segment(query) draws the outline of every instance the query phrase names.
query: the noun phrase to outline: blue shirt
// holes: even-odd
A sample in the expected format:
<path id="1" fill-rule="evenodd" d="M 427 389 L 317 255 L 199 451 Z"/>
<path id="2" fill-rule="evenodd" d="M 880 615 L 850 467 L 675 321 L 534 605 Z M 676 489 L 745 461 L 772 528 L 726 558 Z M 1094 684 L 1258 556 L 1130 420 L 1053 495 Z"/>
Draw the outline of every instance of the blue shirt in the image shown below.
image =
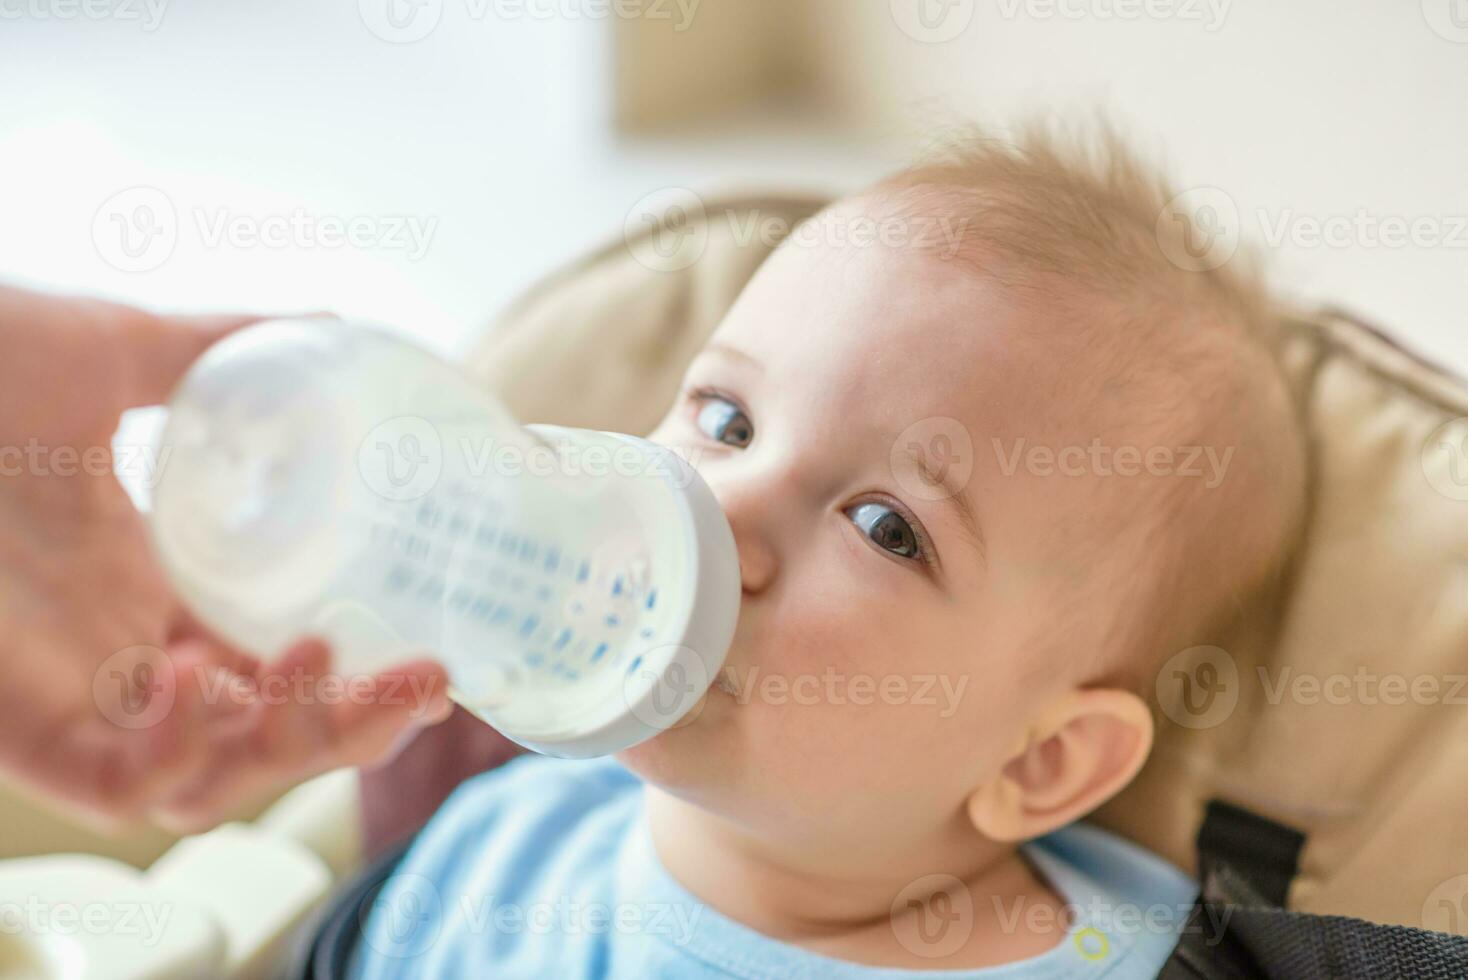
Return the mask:
<path id="1" fill-rule="evenodd" d="M 821 955 L 762 935 L 704 905 L 669 876 L 656 857 L 645 821 L 641 781 L 612 760 L 567 761 L 527 755 L 467 782 L 448 800 L 371 903 L 352 973 L 360 980 L 405 978 L 686 980 L 793 978 L 816 980 L 1022 980 L 1077 977 L 1154 978 L 1172 951 L 1198 891 L 1193 881 L 1166 861 L 1109 833 L 1079 823 L 1023 846 L 1025 854 L 1064 899 L 1073 918 L 1060 944 L 1038 956 L 997 967 L 973 970 L 912 970 L 869 967 Z M 947 931 L 973 921 L 935 903 L 927 936 L 899 941 L 944 945 Z M 968 914 L 1021 915 L 1036 907 L 1017 902 Z"/>

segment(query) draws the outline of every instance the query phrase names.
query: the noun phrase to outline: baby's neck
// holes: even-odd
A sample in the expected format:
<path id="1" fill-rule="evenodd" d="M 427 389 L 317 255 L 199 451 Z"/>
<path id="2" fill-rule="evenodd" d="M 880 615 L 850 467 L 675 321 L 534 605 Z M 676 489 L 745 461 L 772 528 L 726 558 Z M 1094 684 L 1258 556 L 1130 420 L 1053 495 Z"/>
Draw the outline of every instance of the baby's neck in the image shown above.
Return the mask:
<path id="1" fill-rule="evenodd" d="M 956 821 L 950 839 L 936 840 L 907 867 L 872 868 L 863 854 L 849 854 L 832 863 L 802 846 L 787 849 L 753 836 L 732 822 L 647 784 L 647 815 L 657 854 L 666 871 L 687 890 L 716 911 L 767 936 L 831 957 L 876 966 L 928 969 L 970 969 L 1012 962 L 1046 952 L 1063 938 L 1062 900 L 1030 867 L 1014 847 L 990 844 Z M 925 923 L 902 920 L 950 909 L 947 899 L 922 888 L 923 880 L 942 889 L 933 872 L 957 878 L 969 892 L 973 926 L 966 942 L 955 944 L 949 937 L 927 946 L 913 938 L 927 932 Z M 1049 924 L 1037 932 L 1025 924 Z"/>

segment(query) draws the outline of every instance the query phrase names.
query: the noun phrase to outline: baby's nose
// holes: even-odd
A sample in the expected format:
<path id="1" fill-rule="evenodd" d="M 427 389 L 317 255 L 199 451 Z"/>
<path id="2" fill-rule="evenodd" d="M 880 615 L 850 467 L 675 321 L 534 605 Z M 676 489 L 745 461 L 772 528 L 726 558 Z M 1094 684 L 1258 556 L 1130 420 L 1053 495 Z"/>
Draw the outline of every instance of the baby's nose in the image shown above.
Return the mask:
<path id="1" fill-rule="evenodd" d="M 712 487 L 728 520 L 734 536 L 739 562 L 743 591 L 747 594 L 757 593 L 767 588 L 775 575 L 778 563 L 773 541 L 773 530 L 765 516 L 769 508 L 768 493 L 761 496 L 748 487 L 743 489 L 725 485 Z"/>

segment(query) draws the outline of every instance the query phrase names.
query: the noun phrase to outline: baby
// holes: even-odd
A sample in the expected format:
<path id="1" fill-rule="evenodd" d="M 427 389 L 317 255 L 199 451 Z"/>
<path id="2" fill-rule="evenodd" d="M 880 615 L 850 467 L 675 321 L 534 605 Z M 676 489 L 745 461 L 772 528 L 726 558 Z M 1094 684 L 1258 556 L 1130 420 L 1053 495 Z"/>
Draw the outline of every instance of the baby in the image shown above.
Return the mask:
<path id="1" fill-rule="evenodd" d="M 432 821 L 371 907 L 354 974 L 367 977 L 892 978 L 945 969 L 945 977 L 1154 977 L 1173 948 L 1197 889 L 1184 873 L 1127 841 L 1077 822 L 1132 781 L 1151 749 L 1156 670 L 1173 652 L 1208 641 L 1279 568 L 1302 519 L 1304 450 L 1272 348 L 1266 300 L 1244 273 L 1173 262 L 1193 228 L 1160 217 L 1170 195 L 1107 134 L 1082 150 L 1040 130 L 1013 142 L 974 138 L 831 208 L 765 262 L 694 363 L 653 440 L 687 449 L 726 512 L 738 546 L 744 599 L 726 670 L 686 722 L 612 760 L 521 759 L 464 784 Z M 1202 447 L 1215 467 L 1183 468 L 1182 447 Z M 958 235 L 918 235 L 941 224 Z"/>

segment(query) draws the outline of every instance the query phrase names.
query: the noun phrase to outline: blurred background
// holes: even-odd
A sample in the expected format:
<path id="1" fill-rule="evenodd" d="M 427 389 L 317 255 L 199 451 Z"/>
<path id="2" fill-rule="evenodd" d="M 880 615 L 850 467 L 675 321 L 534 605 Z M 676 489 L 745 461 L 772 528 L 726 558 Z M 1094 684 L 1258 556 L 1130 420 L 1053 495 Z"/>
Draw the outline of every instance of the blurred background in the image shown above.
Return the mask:
<path id="1" fill-rule="evenodd" d="M 1401 0 L 1348 5 L 1316 0 L 448 0 L 0 0 L 0 275 L 11 281 L 112 296 L 162 308 L 327 309 L 397 325 L 443 351 L 454 351 L 534 278 L 622 231 L 672 188 L 845 190 L 902 165 L 932 129 L 963 118 L 1001 125 L 1041 111 L 1061 116 L 1107 111 L 1195 197 L 1204 226 L 1264 249 L 1281 290 L 1308 302 L 1339 305 L 1383 326 L 1426 355 L 1468 372 L 1468 135 L 1462 100 L 1468 89 L 1468 0 Z"/>

